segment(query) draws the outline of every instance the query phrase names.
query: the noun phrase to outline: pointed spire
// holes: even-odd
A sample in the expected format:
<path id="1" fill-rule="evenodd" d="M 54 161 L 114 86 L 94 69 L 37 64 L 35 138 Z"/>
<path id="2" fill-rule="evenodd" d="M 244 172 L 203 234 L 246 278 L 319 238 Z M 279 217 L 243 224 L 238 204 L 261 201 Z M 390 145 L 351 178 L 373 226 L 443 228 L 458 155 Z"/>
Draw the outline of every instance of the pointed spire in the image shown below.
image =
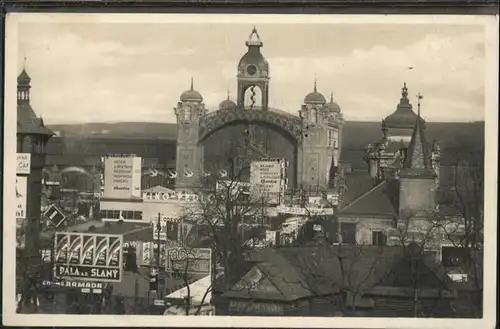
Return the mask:
<path id="1" fill-rule="evenodd" d="M 402 98 L 405 99 L 407 98 L 408 94 L 408 89 L 405 81 L 404 84 L 404 85 L 402 89 Z"/>
<path id="2" fill-rule="evenodd" d="M 413 169 L 428 170 L 432 169 L 431 164 L 431 159 L 429 151 L 429 145 L 427 144 L 424 127 L 420 116 L 417 116 L 416 122 L 414 128 L 411 140 L 407 150 L 407 156 L 404 163 L 404 169 Z"/>
<path id="3" fill-rule="evenodd" d="M 333 103 L 333 92 L 331 92 L 331 97 L 330 102 Z"/>
<path id="4" fill-rule="evenodd" d="M 314 84 L 314 92 L 317 93 L 317 78 L 315 73 Z"/>
<path id="5" fill-rule="evenodd" d="M 194 89 L 194 81 L 193 77 L 191 77 L 191 81 L 190 90 L 193 91 Z"/>
<path id="6" fill-rule="evenodd" d="M 230 90 L 228 86 L 227 93 L 227 100 L 230 100 Z"/>

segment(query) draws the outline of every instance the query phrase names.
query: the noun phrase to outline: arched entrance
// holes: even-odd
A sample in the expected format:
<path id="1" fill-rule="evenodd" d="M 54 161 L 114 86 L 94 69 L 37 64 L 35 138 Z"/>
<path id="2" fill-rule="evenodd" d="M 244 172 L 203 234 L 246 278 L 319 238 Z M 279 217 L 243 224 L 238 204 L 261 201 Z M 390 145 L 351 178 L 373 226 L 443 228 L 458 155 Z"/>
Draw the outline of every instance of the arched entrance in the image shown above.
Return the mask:
<path id="1" fill-rule="evenodd" d="M 208 115 L 200 119 L 199 144 L 203 154 L 203 167 L 209 171 L 219 167 L 221 163 L 228 162 L 228 166 L 234 166 L 242 170 L 241 166 L 248 166 L 251 161 L 260 158 L 273 158 L 286 159 L 288 163 L 288 187 L 295 187 L 297 180 L 297 152 L 301 134 L 300 125 L 300 119 L 292 115 L 285 113 L 249 109 L 232 111 L 219 111 L 212 115 Z M 248 173 L 241 178 L 248 181 Z"/>

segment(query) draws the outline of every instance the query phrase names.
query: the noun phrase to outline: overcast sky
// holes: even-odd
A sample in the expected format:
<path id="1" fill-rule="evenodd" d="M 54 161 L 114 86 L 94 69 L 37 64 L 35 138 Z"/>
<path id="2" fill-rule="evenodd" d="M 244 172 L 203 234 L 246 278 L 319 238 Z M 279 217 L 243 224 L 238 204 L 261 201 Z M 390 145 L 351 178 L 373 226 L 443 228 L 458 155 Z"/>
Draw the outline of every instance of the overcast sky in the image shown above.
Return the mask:
<path id="1" fill-rule="evenodd" d="M 203 95 L 207 108 L 214 109 L 225 99 L 229 87 L 234 100 L 236 85 L 236 70 L 239 59 L 246 51 L 245 43 L 252 29 L 252 24 L 163 24 L 74 23 L 20 23 L 19 28 L 18 71 L 22 70 L 24 56 L 26 69 L 32 78 L 32 106 L 49 124 L 60 123 L 132 121 L 176 122 L 173 109 L 183 91 L 189 88 L 190 77 L 194 75 L 194 87 Z M 270 106 L 296 114 L 306 94 L 312 90 L 315 74 L 319 90 L 328 100 L 332 91 L 335 100 L 341 107 L 347 120 L 378 121 L 394 111 L 399 100 L 402 86 L 406 80 L 413 103 L 418 92 L 423 94 L 422 114 L 428 121 L 465 121 L 484 120 L 484 68 L 485 44 L 483 27 L 478 25 L 449 25 L 311 24 L 307 25 L 259 24 L 257 28 L 264 44 L 262 51 L 269 63 L 271 73 Z"/>

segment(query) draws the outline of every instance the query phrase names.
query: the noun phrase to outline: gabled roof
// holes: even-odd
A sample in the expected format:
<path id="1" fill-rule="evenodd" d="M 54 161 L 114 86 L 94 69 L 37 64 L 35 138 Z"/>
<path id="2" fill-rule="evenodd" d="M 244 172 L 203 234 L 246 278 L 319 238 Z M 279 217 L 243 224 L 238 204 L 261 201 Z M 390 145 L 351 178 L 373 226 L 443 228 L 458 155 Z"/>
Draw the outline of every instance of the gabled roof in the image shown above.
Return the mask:
<path id="1" fill-rule="evenodd" d="M 169 193 L 176 192 L 172 189 L 170 189 L 160 185 L 156 185 L 156 186 L 151 187 L 144 190 L 143 191 L 143 192 L 148 193 Z"/>
<path id="2" fill-rule="evenodd" d="M 377 215 L 391 217 L 398 214 L 398 201 L 399 195 L 398 186 L 398 182 L 394 180 L 386 180 L 377 185 L 344 207 L 339 213 L 339 215 Z"/>
<path id="3" fill-rule="evenodd" d="M 261 272 L 259 278 L 262 283 L 265 277 L 268 287 L 268 295 L 262 288 L 252 292 L 237 286 L 225 293 L 225 297 L 264 299 L 270 299 L 288 301 L 320 295 L 331 295 L 343 290 L 354 291 L 358 294 L 370 292 L 374 287 L 386 285 L 393 286 L 398 283 L 391 279 L 390 273 L 397 273 L 401 263 L 409 258 L 408 248 L 393 246 L 373 246 L 339 245 L 334 246 L 324 245 L 316 245 L 312 246 L 270 248 L 251 253 L 250 260 L 255 265 L 244 277 L 255 277 L 255 272 Z M 444 284 L 447 289 L 454 290 L 442 267 L 434 262 L 424 254 L 420 254 L 422 258 L 423 264 L 428 271 L 430 278 L 434 277 Z M 422 288 L 431 288 L 436 284 L 434 280 L 423 281 Z"/>

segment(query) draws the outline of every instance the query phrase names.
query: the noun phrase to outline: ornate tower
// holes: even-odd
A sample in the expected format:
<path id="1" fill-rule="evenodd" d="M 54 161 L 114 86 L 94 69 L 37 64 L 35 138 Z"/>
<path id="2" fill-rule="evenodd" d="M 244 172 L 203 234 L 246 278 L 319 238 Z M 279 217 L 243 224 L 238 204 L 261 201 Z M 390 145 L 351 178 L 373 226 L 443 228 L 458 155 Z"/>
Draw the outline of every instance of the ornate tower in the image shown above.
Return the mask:
<path id="1" fill-rule="evenodd" d="M 336 144 L 334 128 L 330 124 L 330 112 L 327 106 L 325 97 L 317 91 L 316 80 L 314 86 L 314 91 L 305 96 L 304 103 L 299 113 L 302 120 L 302 127 L 303 133 L 301 141 L 298 148 L 298 186 L 305 190 L 318 191 L 323 191 L 327 189 L 329 185 L 331 164 L 333 160 L 334 148 Z"/>
<path id="2" fill-rule="evenodd" d="M 400 180 L 399 207 L 400 213 L 411 212 L 417 212 L 432 210 L 436 208 L 436 173 L 432 165 L 432 161 L 429 146 L 426 140 L 424 124 L 421 119 L 419 110 L 414 127 L 410 143 L 406 151 L 406 155 L 403 166 L 399 173 Z"/>
<path id="3" fill-rule="evenodd" d="M 333 100 L 333 92 L 331 93 L 330 102 L 326 106 L 327 111 L 328 129 L 328 147 L 332 149 L 333 153 L 332 152 L 331 168 L 329 173 L 330 177 L 330 183 L 333 188 L 333 184 L 335 177 L 339 172 L 339 162 L 341 154 L 342 138 L 344 119 L 343 114 L 339 105 Z"/>
<path id="4" fill-rule="evenodd" d="M 189 90 L 183 92 L 180 97 L 180 100 L 174 110 L 177 118 L 177 142 L 176 167 L 177 175 L 175 179 L 176 189 L 188 189 L 195 186 L 202 171 L 203 155 L 203 148 L 198 144 L 199 132 L 199 123 L 200 117 L 206 113 L 205 105 L 202 96 L 198 91 L 194 90 L 193 79 L 191 79 L 191 85 Z"/>
<path id="5" fill-rule="evenodd" d="M 23 255 L 26 266 L 24 276 L 26 280 L 22 289 L 23 301 L 21 304 L 26 307 L 23 311 L 30 312 L 30 308 L 36 306 L 36 287 L 30 284 L 38 279 L 41 263 L 39 248 L 39 235 L 42 224 L 41 217 L 42 183 L 42 171 L 45 165 L 46 149 L 46 145 L 53 134 L 49 129 L 45 127 L 43 120 L 36 115 L 30 104 L 30 98 L 31 80 L 24 68 L 17 80 L 17 153 L 31 153 L 31 161 L 30 172 L 27 178 L 27 202 L 25 232 L 25 249 Z"/>
<path id="6" fill-rule="evenodd" d="M 248 50 L 239 61 L 237 79 L 238 79 L 237 104 L 239 108 L 256 108 L 260 107 L 264 110 L 268 110 L 269 92 L 269 82 L 270 78 L 269 73 L 269 64 L 262 54 L 260 49 L 263 45 L 259 35 L 255 27 L 254 27 L 246 43 Z M 256 92 L 255 88 L 260 89 L 261 102 L 257 105 Z M 251 93 L 246 103 L 247 90 Z"/>

